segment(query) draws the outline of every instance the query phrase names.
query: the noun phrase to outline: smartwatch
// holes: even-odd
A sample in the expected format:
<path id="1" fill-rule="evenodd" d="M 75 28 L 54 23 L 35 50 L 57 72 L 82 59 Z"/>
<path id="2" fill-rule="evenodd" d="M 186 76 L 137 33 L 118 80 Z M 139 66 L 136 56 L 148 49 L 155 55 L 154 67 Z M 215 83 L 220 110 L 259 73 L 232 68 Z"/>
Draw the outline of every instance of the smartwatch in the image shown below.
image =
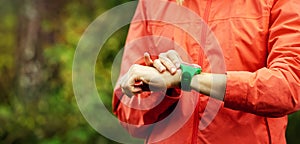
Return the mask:
<path id="1" fill-rule="evenodd" d="M 194 64 L 190 64 L 182 63 L 180 66 L 182 72 L 181 79 L 181 89 L 185 91 L 191 91 L 191 85 L 190 87 L 191 81 L 194 75 L 200 74 L 202 71 L 202 70 L 201 66 Z"/>

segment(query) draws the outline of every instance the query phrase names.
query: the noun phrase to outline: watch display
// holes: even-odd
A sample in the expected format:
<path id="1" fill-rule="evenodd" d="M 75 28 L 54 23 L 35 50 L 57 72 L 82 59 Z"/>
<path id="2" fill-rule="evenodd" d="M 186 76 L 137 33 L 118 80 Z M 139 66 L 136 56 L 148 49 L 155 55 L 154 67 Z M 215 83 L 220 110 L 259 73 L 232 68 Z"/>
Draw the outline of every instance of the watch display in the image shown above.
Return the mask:
<path id="1" fill-rule="evenodd" d="M 181 82 L 181 89 L 185 91 L 191 91 L 191 86 L 190 88 L 191 81 L 194 75 L 200 74 L 202 71 L 202 70 L 201 66 L 194 64 L 189 64 L 183 63 L 180 65 L 181 71 L 182 69 Z"/>

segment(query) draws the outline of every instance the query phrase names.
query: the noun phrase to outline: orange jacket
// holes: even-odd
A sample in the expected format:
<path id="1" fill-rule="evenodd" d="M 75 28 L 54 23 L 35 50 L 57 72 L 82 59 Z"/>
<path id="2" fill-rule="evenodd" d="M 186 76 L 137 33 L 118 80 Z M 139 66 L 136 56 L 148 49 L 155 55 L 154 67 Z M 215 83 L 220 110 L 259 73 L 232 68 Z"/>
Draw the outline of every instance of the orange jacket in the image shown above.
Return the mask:
<path id="1" fill-rule="evenodd" d="M 298 110 L 300 106 L 299 102 L 300 96 L 300 0 L 294 0 L 204 0 L 185 0 L 182 6 L 191 10 L 204 19 L 215 35 L 222 49 L 226 66 L 227 82 L 225 96 L 220 109 L 210 124 L 203 130 L 198 129 L 200 120 L 203 116 L 209 97 L 192 92 L 189 98 L 182 96 L 181 90 L 168 90 L 167 95 L 163 92 L 152 93 L 146 92 L 140 95 L 129 98 L 123 95 L 119 87 L 115 88 L 113 103 L 113 111 L 120 120 L 122 124 L 133 136 L 143 138 L 149 143 L 252 143 L 286 143 L 285 136 L 287 121 L 287 115 Z M 168 46 L 160 45 L 160 41 L 165 41 L 160 37 L 156 37 L 150 40 L 144 36 L 162 36 L 177 43 L 191 56 L 192 62 L 201 65 L 206 73 L 211 71 L 210 65 L 198 42 L 183 30 L 171 24 L 152 20 L 134 21 L 137 17 L 146 19 L 152 15 L 158 18 L 164 17 L 164 13 L 174 11 L 174 19 L 180 16 L 168 4 L 158 4 L 157 0 L 140 0 L 128 34 L 127 42 L 130 46 L 125 48 L 120 76 L 124 74 L 132 64 L 137 63 L 142 64 L 143 52 L 157 53 L 166 51 L 175 45 Z M 177 116 L 169 118 L 174 110 L 178 110 Z M 185 21 L 181 23 L 192 26 L 193 21 Z M 190 106 L 196 108 L 188 112 L 185 108 Z M 147 39 L 134 44 L 130 42 L 138 41 L 143 37 Z M 159 122 L 168 117 L 162 126 Z M 179 129 L 174 129 L 174 124 L 180 125 Z M 182 120 L 178 117 L 188 117 L 188 120 Z M 175 132 L 168 135 L 170 129 Z M 218 104 L 218 100 L 212 100 Z M 161 135 L 164 139 L 158 139 Z"/>

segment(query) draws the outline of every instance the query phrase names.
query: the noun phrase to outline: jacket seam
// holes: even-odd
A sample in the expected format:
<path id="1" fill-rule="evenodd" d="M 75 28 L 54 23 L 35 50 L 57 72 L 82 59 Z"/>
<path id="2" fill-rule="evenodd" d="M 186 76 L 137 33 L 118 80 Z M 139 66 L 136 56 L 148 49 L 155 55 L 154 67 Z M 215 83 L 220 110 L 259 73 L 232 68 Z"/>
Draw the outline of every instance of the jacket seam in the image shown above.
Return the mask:
<path id="1" fill-rule="evenodd" d="M 267 118 L 267 117 L 264 118 L 265 122 L 267 131 L 268 139 L 269 144 L 273 143 L 272 142 L 270 129 L 269 124 Z"/>
<path id="2" fill-rule="evenodd" d="M 270 16 L 268 15 L 260 15 L 262 16 L 254 17 L 232 17 L 224 18 L 220 18 L 209 20 L 207 21 L 209 22 L 220 21 L 224 21 L 232 19 L 234 20 L 237 19 L 245 19 L 254 20 L 263 18 L 268 17 Z"/>

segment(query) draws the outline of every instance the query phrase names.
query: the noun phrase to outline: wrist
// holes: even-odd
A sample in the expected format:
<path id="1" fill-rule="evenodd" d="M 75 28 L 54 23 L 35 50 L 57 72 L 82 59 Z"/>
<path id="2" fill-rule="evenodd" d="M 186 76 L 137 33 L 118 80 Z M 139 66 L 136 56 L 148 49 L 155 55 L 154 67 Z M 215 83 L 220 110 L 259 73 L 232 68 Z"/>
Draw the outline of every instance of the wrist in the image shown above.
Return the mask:
<path id="1" fill-rule="evenodd" d="M 202 73 L 198 75 L 195 75 L 192 79 L 191 84 L 191 88 L 196 91 L 197 91 L 202 94 L 209 96 L 210 96 L 212 83 L 213 78 L 212 74 L 208 73 Z"/>
<path id="2" fill-rule="evenodd" d="M 226 87 L 227 78 L 225 74 L 216 74 L 206 73 L 202 73 L 197 75 L 196 75 L 192 78 L 191 83 L 191 88 L 196 91 L 200 92 L 200 93 L 205 95 L 210 96 L 216 99 L 223 100 Z"/>
<path id="3" fill-rule="evenodd" d="M 174 75 L 173 76 L 173 82 L 171 86 L 171 88 L 177 88 L 181 87 L 181 77 L 182 73 L 181 69 L 178 69 Z"/>
<path id="4" fill-rule="evenodd" d="M 181 76 L 182 72 L 179 68 L 174 75 L 173 73 L 173 75 L 168 72 L 164 72 L 163 75 L 164 75 L 164 79 L 166 83 L 167 88 L 179 88 L 181 84 Z"/>
<path id="5" fill-rule="evenodd" d="M 191 86 L 190 84 L 191 88 L 192 89 L 196 91 L 200 92 L 201 82 L 200 84 L 201 75 L 203 76 L 203 74 L 205 75 L 203 72 L 202 74 L 195 75 L 192 79 L 191 82 Z"/>

